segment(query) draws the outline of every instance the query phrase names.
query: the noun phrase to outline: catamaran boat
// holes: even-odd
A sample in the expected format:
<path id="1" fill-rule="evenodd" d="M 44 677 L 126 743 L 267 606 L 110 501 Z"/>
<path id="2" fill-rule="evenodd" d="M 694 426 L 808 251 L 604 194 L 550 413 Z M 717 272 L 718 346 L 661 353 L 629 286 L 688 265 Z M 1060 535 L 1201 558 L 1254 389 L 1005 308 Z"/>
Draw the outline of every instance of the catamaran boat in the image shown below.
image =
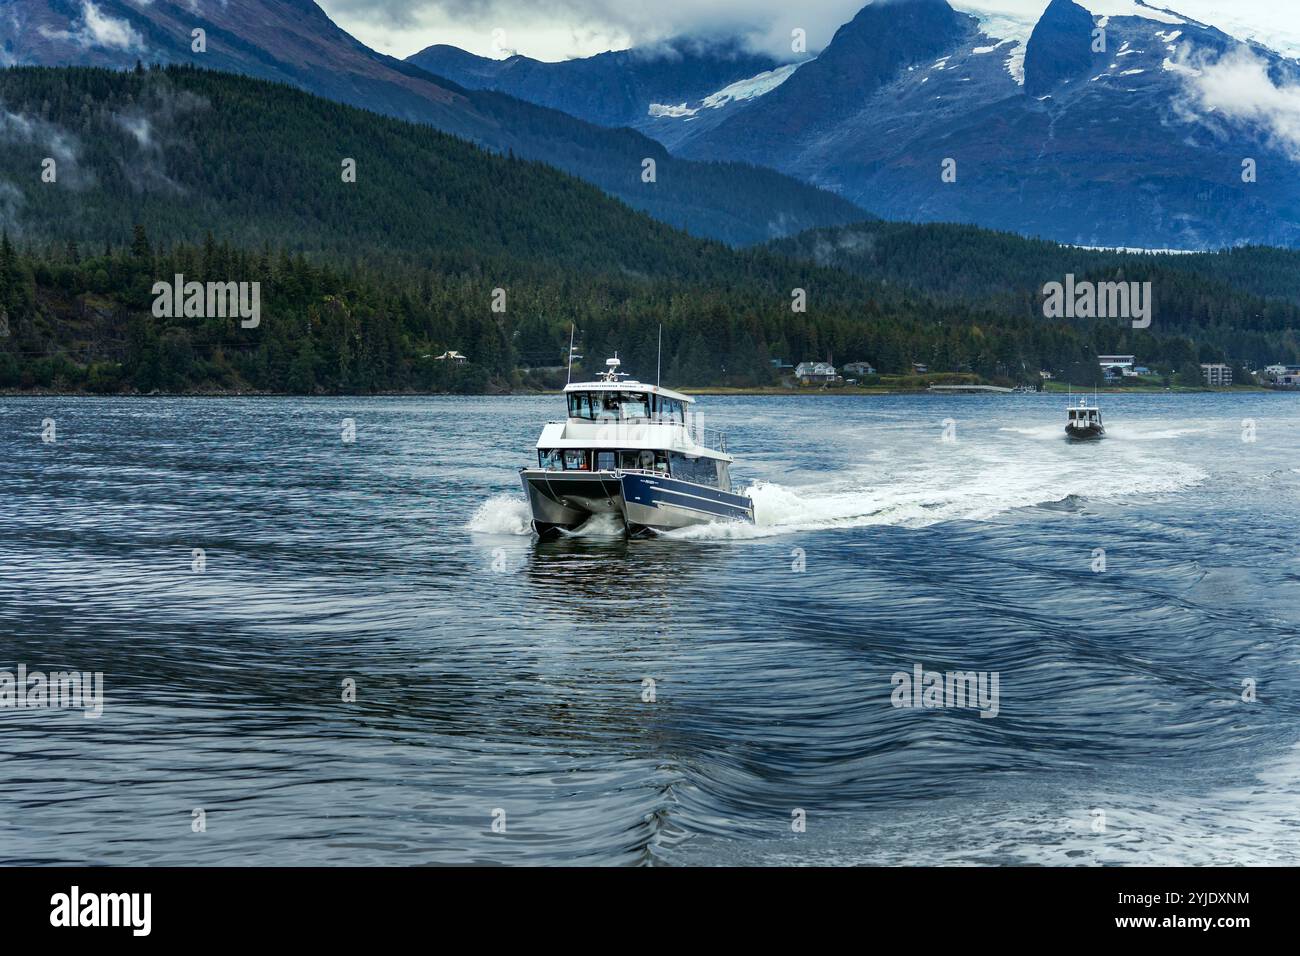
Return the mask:
<path id="1" fill-rule="evenodd" d="M 537 443 L 537 466 L 519 470 L 529 500 L 534 530 L 543 538 L 574 530 L 596 515 L 614 515 L 632 536 L 723 520 L 754 522 L 753 500 L 732 490 L 730 467 L 734 460 L 726 451 L 726 435 L 706 429 L 688 411 L 695 399 L 671 390 L 634 381 L 618 371 L 620 360 L 616 357 L 606 361 L 607 371 L 592 382 L 566 384 L 567 419 L 546 424 Z"/>
<path id="2" fill-rule="evenodd" d="M 1080 398 L 1077 405 L 1072 404 L 1067 407 L 1067 421 L 1064 432 L 1069 440 L 1088 440 L 1101 438 L 1106 434 L 1099 409 L 1095 404 L 1089 404 L 1086 396 Z"/>

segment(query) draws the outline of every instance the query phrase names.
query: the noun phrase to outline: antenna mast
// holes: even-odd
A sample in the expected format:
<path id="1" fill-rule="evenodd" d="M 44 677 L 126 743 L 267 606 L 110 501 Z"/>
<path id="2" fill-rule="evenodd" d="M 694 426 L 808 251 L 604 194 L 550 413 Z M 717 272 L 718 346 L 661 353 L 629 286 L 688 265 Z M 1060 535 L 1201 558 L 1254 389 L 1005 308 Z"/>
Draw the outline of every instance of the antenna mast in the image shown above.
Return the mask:
<path id="1" fill-rule="evenodd" d="M 568 355 L 568 369 L 566 379 L 566 385 L 571 383 L 571 377 L 574 348 L 574 337 L 576 329 L 576 323 L 571 323 L 571 337 Z"/>
<path id="2" fill-rule="evenodd" d="M 661 376 L 662 342 L 662 324 L 660 322 L 658 336 L 658 350 L 656 376 L 656 387 L 660 387 Z"/>

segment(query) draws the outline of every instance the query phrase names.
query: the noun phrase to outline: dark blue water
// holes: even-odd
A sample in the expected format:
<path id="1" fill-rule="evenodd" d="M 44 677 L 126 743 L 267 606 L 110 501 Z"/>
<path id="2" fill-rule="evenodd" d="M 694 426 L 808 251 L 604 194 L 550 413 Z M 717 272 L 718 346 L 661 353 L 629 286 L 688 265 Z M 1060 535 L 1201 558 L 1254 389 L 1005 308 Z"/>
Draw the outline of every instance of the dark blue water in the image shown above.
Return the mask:
<path id="1" fill-rule="evenodd" d="M 1295 554 L 1300 515 L 1300 421 L 1292 395 L 1102 396 L 1110 437 L 1094 445 L 1067 445 L 1059 396 L 704 398 L 707 424 L 728 429 L 741 484 L 754 486 L 759 526 L 702 528 L 677 537 L 627 542 L 595 526 L 579 537 L 539 545 L 528 534 L 515 469 L 529 460 L 542 422 L 562 414 L 557 399 L 0 399 L 0 669 L 103 671 L 106 702 L 99 720 L 72 709 L 1 709 L 0 862 L 146 864 L 683 863 L 1274 863 L 1300 852 L 1300 582 Z M 914 668 L 997 673 L 997 717 L 969 708 L 904 709 L 891 705 L 892 675 Z M 356 442 L 341 440 L 343 419 L 356 420 Z M 41 442 L 44 418 L 55 420 L 55 442 Z M 206 812 L 206 832 L 192 831 L 195 809 Z"/>

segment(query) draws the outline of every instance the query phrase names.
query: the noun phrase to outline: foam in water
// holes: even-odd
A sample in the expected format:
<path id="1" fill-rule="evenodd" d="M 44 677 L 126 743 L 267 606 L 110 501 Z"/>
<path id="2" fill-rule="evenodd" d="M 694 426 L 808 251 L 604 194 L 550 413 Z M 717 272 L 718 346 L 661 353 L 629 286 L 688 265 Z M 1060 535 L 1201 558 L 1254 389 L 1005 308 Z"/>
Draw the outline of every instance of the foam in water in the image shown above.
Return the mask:
<path id="1" fill-rule="evenodd" d="M 482 503 L 466 525 L 466 529 L 472 533 L 521 536 L 532 533 L 530 509 L 527 502 L 509 494 L 499 494 Z"/>
<path id="2" fill-rule="evenodd" d="M 492 497 L 480 505 L 466 525 L 466 530 L 478 534 L 525 536 L 533 534 L 530 510 L 527 501 L 508 494 L 501 494 Z M 560 529 L 561 533 L 573 537 L 611 537 L 622 536 L 625 532 L 624 525 L 618 517 L 606 514 L 593 516 L 580 527 L 571 531 Z"/>
<path id="3" fill-rule="evenodd" d="M 598 514 L 592 516 L 582 525 L 572 531 L 560 529 L 562 534 L 573 537 L 593 538 L 622 537 L 626 532 L 622 519 L 612 514 Z"/>
<path id="4" fill-rule="evenodd" d="M 917 528 L 953 520 L 989 520 L 1007 511 L 1070 499 L 1105 499 L 1130 495 L 1171 493 L 1191 487 L 1205 480 L 1206 474 L 1193 466 L 1167 462 L 1162 468 L 1148 467 L 1089 470 L 1056 467 L 1044 462 L 1004 462 L 975 471 L 962 469 L 904 472 L 874 484 L 854 479 L 790 489 L 774 482 L 757 482 L 744 491 L 755 503 L 755 523 L 719 522 L 673 531 L 670 536 L 695 539 L 758 538 L 797 532 L 890 525 Z"/>

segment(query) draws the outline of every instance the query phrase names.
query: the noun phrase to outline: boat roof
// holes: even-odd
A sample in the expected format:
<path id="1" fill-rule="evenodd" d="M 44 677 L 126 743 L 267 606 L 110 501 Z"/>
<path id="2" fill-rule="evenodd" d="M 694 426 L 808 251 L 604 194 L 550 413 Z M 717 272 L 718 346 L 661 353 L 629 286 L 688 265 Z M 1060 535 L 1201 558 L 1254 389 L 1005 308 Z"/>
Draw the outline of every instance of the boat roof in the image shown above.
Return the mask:
<path id="1" fill-rule="evenodd" d="M 734 458 L 728 453 L 704 444 L 698 444 L 692 435 L 678 424 L 646 422 L 627 424 L 618 435 L 608 436 L 600 423 L 558 421 L 545 424 L 536 445 L 538 449 L 648 450 L 682 453 L 692 457 L 705 457 L 733 463 Z"/>
<path id="2" fill-rule="evenodd" d="M 613 391 L 634 391 L 655 394 L 688 403 L 695 403 L 694 398 L 672 390 L 655 385 L 651 385 L 628 379 L 615 382 L 607 381 L 598 381 L 566 384 L 564 392 Z"/>

